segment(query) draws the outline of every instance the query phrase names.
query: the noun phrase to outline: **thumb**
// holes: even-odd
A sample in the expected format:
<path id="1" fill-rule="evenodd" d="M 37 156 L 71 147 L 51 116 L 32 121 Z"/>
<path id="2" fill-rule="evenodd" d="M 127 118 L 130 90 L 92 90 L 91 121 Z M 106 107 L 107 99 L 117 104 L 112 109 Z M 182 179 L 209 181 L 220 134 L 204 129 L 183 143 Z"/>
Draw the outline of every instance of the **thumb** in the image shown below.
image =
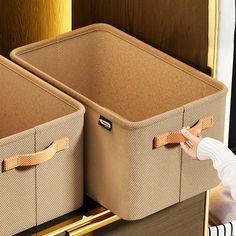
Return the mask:
<path id="1" fill-rule="evenodd" d="M 182 130 L 181 128 L 181 134 L 182 132 L 183 136 L 189 140 L 195 145 L 198 143 L 198 138 L 190 133 L 187 129 L 183 128 Z"/>

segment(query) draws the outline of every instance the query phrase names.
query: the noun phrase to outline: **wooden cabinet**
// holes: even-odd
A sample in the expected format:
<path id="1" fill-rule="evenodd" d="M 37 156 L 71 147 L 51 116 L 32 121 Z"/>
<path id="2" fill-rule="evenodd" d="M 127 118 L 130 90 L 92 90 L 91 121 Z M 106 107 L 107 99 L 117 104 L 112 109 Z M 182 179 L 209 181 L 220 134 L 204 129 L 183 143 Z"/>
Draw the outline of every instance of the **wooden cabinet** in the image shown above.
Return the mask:
<path id="1" fill-rule="evenodd" d="M 107 226 L 94 231 L 85 236 L 150 236 L 162 236 L 166 235 L 171 236 L 200 236 L 204 235 L 204 219 L 205 199 L 205 195 L 204 193 L 197 196 L 163 210 L 148 217 L 138 221 L 129 222 L 122 220 L 116 222 Z"/>
<path id="2" fill-rule="evenodd" d="M 197 1 L 189 0 L 106 0 L 73 0 L 73 29 L 93 23 L 108 23 L 130 34 L 159 49 L 204 72 L 210 72 L 207 66 L 208 52 L 208 0 L 199 0 Z"/>
<path id="3" fill-rule="evenodd" d="M 0 0 L 0 54 L 7 57 L 11 50 L 19 46 L 54 36 L 67 31 L 93 23 L 108 23 L 175 57 L 184 62 L 206 73 L 210 74 L 210 69 L 208 68 L 209 36 L 209 3 L 215 1 L 208 0 L 95 0 L 8 0 Z M 95 236 L 105 235 L 114 236 L 123 235 L 127 236 L 156 235 L 167 235 L 171 236 L 188 235 L 200 236 L 204 235 L 204 230 L 206 199 L 205 192 L 197 196 L 163 210 L 151 216 L 140 221 L 130 222 L 119 220 L 111 224 L 91 232 L 86 235 Z M 28 235 L 42 230 L 70 218 L 69 215 L 23 233 L 20 235 Z M 91 206 L 91 202 L 85 201 L 85 210 Z M 82 213 L 74 213 L 73 216 Z M 211 16 L 215 17 L 214 12 Z M 217 32 L 212 30 L 213 34 Z"/>
<path id="4" fill-rule="evenodd" d="M 71 30 L 71 0 L 32 0 L 34 1 L 26 0 L 0 0 L 0 9 L 1 13 L 0 18 L 0 54 L 8 57 L 11 50 L 17 47 L 37 41 L 47 38 L 52 37 L 64 32 Z"/>

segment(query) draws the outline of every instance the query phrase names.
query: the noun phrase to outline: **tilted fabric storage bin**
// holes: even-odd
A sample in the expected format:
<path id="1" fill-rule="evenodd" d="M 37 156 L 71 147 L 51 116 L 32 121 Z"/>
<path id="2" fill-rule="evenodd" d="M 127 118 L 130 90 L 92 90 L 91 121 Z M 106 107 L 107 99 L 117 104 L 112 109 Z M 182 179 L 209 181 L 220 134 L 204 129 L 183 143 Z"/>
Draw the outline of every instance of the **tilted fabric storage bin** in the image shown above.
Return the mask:
<path id="1" fill-rule="evenodd" d="M 2 166 L 0 177 L 0 236 L 12 235 L 39 224 L 79 208 L 83 202 L 83 125 L 84 107 L 80 103 L 21 68 L 3 57 L 0 57 L 0 121 L 1 125 L 0 134 L 0 159 Z"/>
<path id="2" fill-rule="evenodd" d="M 178 202 L 189 198 L 217 185 L 219 181 L 210 161 L 199 162 L 193 161 L 181 152 L 180 145 L 163 145 L 169 142 L 178 142 L 184 139 L 178 132 L 170 135 L 167 132 L 180 130 L 182 126 L 193 125 L 199 120 L 202 120 L 194 129 L 208 128 L 214 122 L 213 127 L 203 131 L 203 135 L 223 139 L 223 133 L 226 89 L 223 84 L 167 55 L 160 51 L 109 25 L 101 24 L 95 24 L 62 35 L 52 39 L 46 40 L 16 49 L 11 54 L 11 58 L 21 65 L 85 104 L 86 109 L 85 122 L 85 188 L 88 195 L 124 219 L 133 220 L 142 218 Z"/>

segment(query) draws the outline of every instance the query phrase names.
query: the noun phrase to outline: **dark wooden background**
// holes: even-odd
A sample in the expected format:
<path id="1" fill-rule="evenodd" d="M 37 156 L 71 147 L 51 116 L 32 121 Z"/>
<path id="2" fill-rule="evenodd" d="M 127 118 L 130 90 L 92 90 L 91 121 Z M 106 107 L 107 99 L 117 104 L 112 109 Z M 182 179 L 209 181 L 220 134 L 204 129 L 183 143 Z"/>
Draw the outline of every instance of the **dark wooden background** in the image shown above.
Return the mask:
<path id="1" fill-rule="evenodd" d="M 135 221 L 129 222 L 122 220 L 113 223 L 105 227 L 103 227 L 88 234 L 85 236 L 204 236 L 204 206 L 205 194 L 201 194 L 178 204 L 172 206 L 139 221 Z"/>
<path id="2" fill-rule="evenodd" d="M 72 0 L 72 19 L 73 29 L 93 23 L 103 22 L 108 23 L 121 29 L 159 49 L 204 72 L 209 73 L 207 65 L 208 41 L 208 0 L 102 0 Z M 0 28 L 0 55 L 8 56 L 10 51 L 15 48 L 36 41 L 54 36 L 61 33 L 60 23 L 67 17 L 63 8 L 67 0 L 35 0 L 31 1 L 27 0 L 0 0 L 0 9 L 1 13 Z"/>
<path id="3" fill-rule="evenodd" d="M 108 23 L 124 31 L 161 50 L 200 70 L 204 72 L 209 73 L 207 65 L 208 45 L 208 0 L 120 0 L 73 0 L 72 4 L 73 8 L 73 29 L 93 23 Z"/>
<path id="4" fill-rule="evenodd" d="M 236 154 L 236 47 L 234 47 L 234 52 L 233 69 L 233 74 L 232 87 L 231 104 L 230 120 L 229 135 L 229 142 L 228 144 L 232 151 Z M 234 41 L 234 45 L 236 45 L 236 32 L 235 30 Z M 235 24 L 236 26 L 236 22 L 235 20 Z M 236 31 L 236 28 L 235 29 Z"/>
<path id="5" fill-rule="evenodd" d="M 70 1 L 66 0 L 0 0 L 0 54 L 8 57 L 11 50 L 17 47 L 37 41 L 58 35 L 64 31 L 64 27 L 63 25 L 66 21 L 70 22 L 70 26 L 67 29 L 70 30 L 71 23 L 71 19 L 67 19 L 67 17 L 71 17 L 71 11 L 70 7 L 65 6 Z"/>

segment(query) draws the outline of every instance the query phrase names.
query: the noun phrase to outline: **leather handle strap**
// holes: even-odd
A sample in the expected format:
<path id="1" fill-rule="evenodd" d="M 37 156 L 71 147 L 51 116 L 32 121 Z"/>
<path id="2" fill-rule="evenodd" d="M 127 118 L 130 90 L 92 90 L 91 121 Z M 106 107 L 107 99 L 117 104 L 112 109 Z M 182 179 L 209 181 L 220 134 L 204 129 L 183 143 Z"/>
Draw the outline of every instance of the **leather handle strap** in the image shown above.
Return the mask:
<path id="1" fill-rule="evenodd" d="M 42 151 L 36 153 L 15 155 L 6 159 L 3 160 L 3 171 L 7 171 L 21 166 L 33 166 L 45 162 L 49 160 L 58 152 L 62 150 L 70 148 L 69 147 L 69 138 L 65 137 L 54 141 L 49 147 Z"/>
<path id="2" fill-rule="evenodd" d="M 154 149 L 158 148 L 167 144 L 179 143 L 187 141 L 186 140 L 186 139 L 179 130 L 175 132 L 168 132 L 154 137 L 153 144 L 153 149 Z M 196 136 L 197 134 L 198 133 L 205 129 L 209 128 L 213 126 L 213 116 L 207 116 L 209 117 L 205 117 L 199 120 L 196 125 L 189 129 L 189 132 Z"/>

